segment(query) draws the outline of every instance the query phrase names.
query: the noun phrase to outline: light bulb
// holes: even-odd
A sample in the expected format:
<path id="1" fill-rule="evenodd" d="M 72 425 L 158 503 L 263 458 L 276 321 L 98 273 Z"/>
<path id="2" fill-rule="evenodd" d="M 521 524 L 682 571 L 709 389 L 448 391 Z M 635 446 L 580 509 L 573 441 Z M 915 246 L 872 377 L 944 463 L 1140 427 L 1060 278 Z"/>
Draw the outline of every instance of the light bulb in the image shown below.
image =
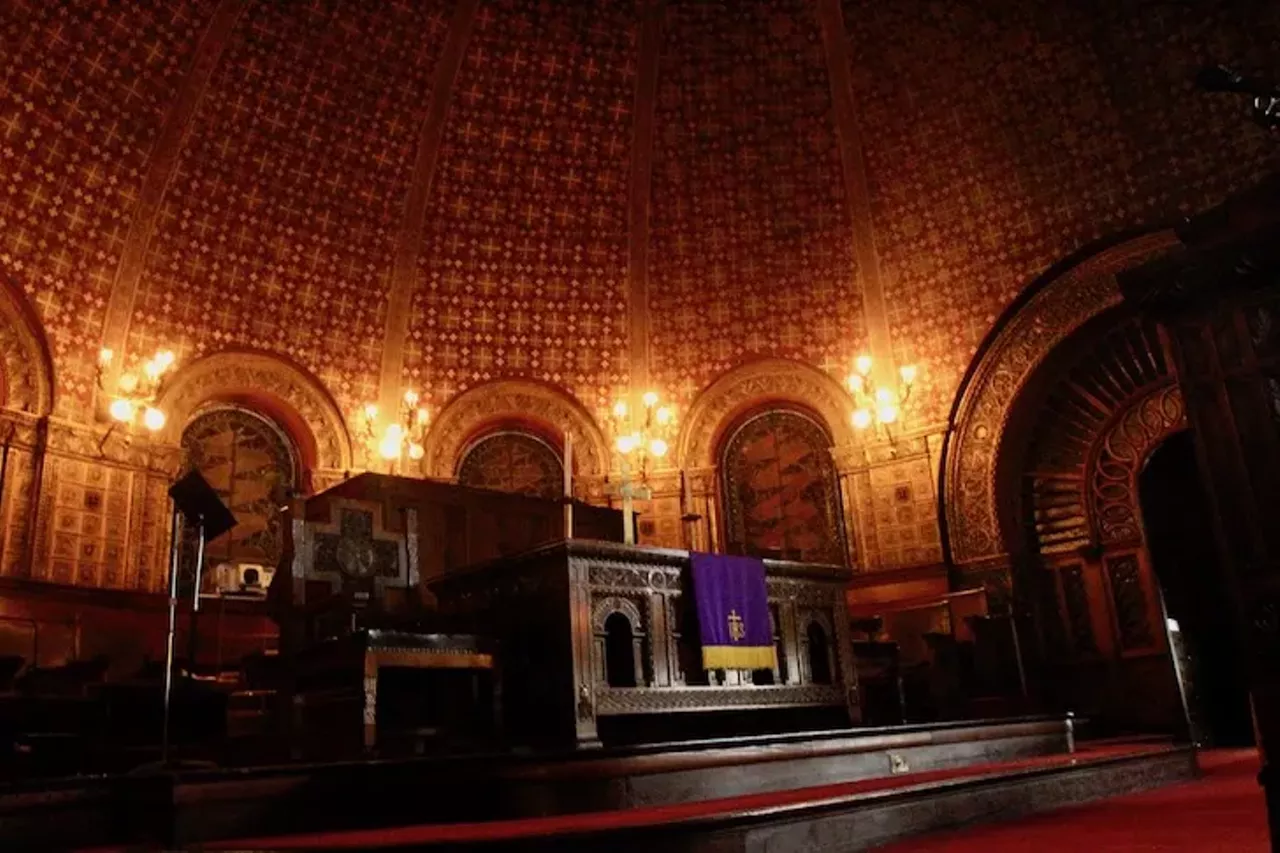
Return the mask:
<path id="1" fill-rule="evenodd" d="M 104 367 L 110 365 L 113 360 L 114 356 L 113 350 L 109 348 L 101 348 L 99 355 L 99 364 Z"/>
<path id="2" fill-rule="evenodd" d="M 147 377 L 153 381 L 159 377 L 163 371 L 163 368 L 155 358 L 145 363 L 143 370 Z"/>
<path id="3" fill-rule="evenodd" d="M 422 445 L 415 443 L 410 443 L 409 448 L 409 455 L 412 460 L 420 460 L 423 458 L 425 451 Z"/>
<path id="4" fill-rule="evenodd" d="M 373 421 L 377 418 L 379 410 L 377 405 L 373 404 L 366 404 L 363 410 L 365 418 L 369 421 Z"/>
<path id="5" fill-rule="evenodd" d="M 864 390 L 865 386 L 864 377 L 857 373 L 852 373 L 847 378 L 847 383 L 851 392 L 855 394 L 861 394 Z"/>
<path id="6" fill-rule="evenodd" d="M 153 407 L 146 407 L 143 416 L 143 423 L 146 428 L 153 432 L 161 430 L 164 426 L 166 422 L 166 415 L 160 410 Z"/>
<path id="7" fill-rule="evenodd" d="M 175 358 L 173 351 L 165 350 L 157 353 L 155 360 L 162 373 L 174 364 Z"/>
<path id="8" fill-rule="evenodd" d="M 617 418 L 625 418 L 628 412 L 628 408 L 626 402 L 622 400 L 618 400 L 613 407 L 613 415 Z"/>
<path id="9" fill-rule="evenodd" d="M 387 427 L 384 436 L 384 440 L 393 441 L 400 444 L 404 434 L 403 426 L 397 424 L 392 424 Z"/>
<path id="10" fill-rule="evenodd" d="M 877 413 L 877 418 L 880 423 L 885 424 L 892 424 L 898 419 L 898 410 L 896 406 L 889 404 L 878 406 Z"/>
<path id="11" fill-rule="evenodd" d="M 872 358 L 868 355 L 861 355 L 856 358 L 855 363 L 855 368 L 860 375 L 865 376 L 869 374 L 873 365 Z"/>
<path id="12" fill-rule="evenodd" d="M 667 453 L 669 448 L 667 442 L 662 439 L 651 439 L 649 446 L 650 454 L 656 458 L 663 458 Z"/>
<path id="13" fill-rule="evenodd" d="M 855 428 L 860 429 L 865 429 L 871 425 L 872 419 L 872 415 L 870 411 L 866 409 L 858 409 L 852 413 L 852 423 Z"/>
<path id="14" fill-rule="evenodd" d="M 882 405 L 891 405 L 893 402 L 893 397 L 889 389 L 883 388 L 876 389 L 875 398 L 878 403 Z"/>
<path id="15" fill-rule="evenodd" d="M 132 394 L 136 389 L 139 381 L 137 375 L 133 373 L 128 373 L 121 375 L 118 381 L 118 386 L 123 393 L 128 394 Z"/>
<path id="16" fill-rule="evenodd" d="M 416 406 L 419 400 L 419 395 L 414 389 L 408 389 L 404 394 L 404 401 L 411 408 Z"/>
<path id="17" fill-rule="evenodd" d="M 659 407 L 656 413 L 656 420 L 659 425 L 668 425 L 673 419 L 673 413 L 670 407 Z"/>
<path id="18" fill-rule="evenodd" d="M 652 391 L 649 391 L 644 394 L 642 398 L 643 403 L 647 408 L 651 408 L 657 404 L 659 397 L 657 393 Z"/>
<path id="19" fill-rule="evenodd" d="M 624 435 L 618 437 L 615 442 L 617 450 L 624 455 L 633 452 L 638 445 L 638 441 L 634 435 Z"/>
<path id="20" fill-rule="evenodd" d="M 918 368 L 914 365 L 904 365 L 899 368 L 899 372 L 902 383 L 907 386 L 911 386 L 916 380 L 918 373 Z"/>
<path id="21" fill-rule="evenodd" d="M 135 410 L 132 402 L 123 398 L 117 398 L 109 405 L 109 413 L 111 417 L 120 422 L 128 423 L 133 420 Z"/>
<path id="22" fill-rule="evenodd" d="M 416 420 L 419 425 L 427 424 L 429 417 L 429 412 L 425 407 L 417 409 L 416 416 Z"/>

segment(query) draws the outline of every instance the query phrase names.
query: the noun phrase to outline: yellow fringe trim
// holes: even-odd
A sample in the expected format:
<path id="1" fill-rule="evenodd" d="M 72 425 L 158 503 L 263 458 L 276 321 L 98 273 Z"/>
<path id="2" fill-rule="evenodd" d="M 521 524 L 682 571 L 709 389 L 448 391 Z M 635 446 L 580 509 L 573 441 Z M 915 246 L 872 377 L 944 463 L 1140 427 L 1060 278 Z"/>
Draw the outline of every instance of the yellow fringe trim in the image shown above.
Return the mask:
<path id="1" fill-rule="evenodd" d="M 777 668 L 776 648 L 772 646 L 702 646 L 703 667 L 707 670 L 730 669 L 756 670 L 761 669 L 773 669 Z"/>

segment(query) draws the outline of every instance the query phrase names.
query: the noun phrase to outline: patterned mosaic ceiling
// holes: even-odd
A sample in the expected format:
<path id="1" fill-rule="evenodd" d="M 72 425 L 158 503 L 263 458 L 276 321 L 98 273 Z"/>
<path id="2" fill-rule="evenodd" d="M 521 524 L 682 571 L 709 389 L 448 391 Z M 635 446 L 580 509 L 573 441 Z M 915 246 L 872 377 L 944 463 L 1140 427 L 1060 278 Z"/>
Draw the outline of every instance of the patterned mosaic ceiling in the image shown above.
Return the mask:
<path id="1" fill-rule="evenodd" d="M 1201 63 L 1219 58 L 1270 71 L 1280 51 L 1280 4 L 1261 4 L 1243 16 L 1222 3 L 1000 2 L 975 9 L 920 0 L 666 0 L 650 28 L 652 0 L 406 0 L 378 3 L 331 0 L 9 0 L 0 7 L 0 273 L 31 297 L 51 341 L 60 415 L 84 418 L 92 393 L 94 355 L 106 343 L 137 357 L 168 346 L 184 360 L 238 346 L 282 355 L 318 376 L 346 410 L 414 385 L 437 407 L 465 389 L 499 377 L 541 380 L 565 388 L 595 410 L 639 376 L 686 402 L 723 371 L 762 355 L 800 359 L 839 375 L 878 336 L 923 371 L 914 414 L 921 424 L 942 419 L 963 369 L 1002 308 L 1047 267 L 1093 240 L 1205 206 L 1262 173 L 1271 145 L 1243 121 L 1239 102 L 1192 95 L 1187 81 Z M 837 88 L 852 75 L 853 125 L 836 117 Z M 877 254 L 872 270 L 853 249 L 860 233 Z"/>

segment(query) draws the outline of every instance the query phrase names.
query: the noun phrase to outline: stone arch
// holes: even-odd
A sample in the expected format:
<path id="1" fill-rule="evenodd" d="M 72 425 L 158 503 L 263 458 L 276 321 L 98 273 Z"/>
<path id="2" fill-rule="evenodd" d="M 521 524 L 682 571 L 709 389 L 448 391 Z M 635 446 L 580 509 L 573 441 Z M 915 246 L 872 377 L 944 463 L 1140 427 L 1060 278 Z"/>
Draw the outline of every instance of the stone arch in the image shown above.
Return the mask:
<path id="1" fill-rule="evenodd" d="M 212 403 L 234 403 L 270 416 L 289 434 L 299 452 L 304 471 L 349 471 L 352 465 L 352 444 L 345 420 L 338 405 L 319 379 L 303 368 L 280 356 L 256 351 L 220 351 L 182 366 L 166 384 L 158 404 L 169 418 L 161 438 L 173 444 L 178 444 L 183 429 L 202 407 Z"/>
<path id="2" fill-rule="evenodd" d="M 45 416 L 52 411 L 54 399 L 54 369 L 50 346 L 37 313 L 23 292 L 0 273 L 0 407 L 22 411 L 37 416 Z"/>
<path id="3" fill-rule="evenodd" d="M 717 454 L 722 433 L 736 423 L 745 412 L 772 403 L 793 404 L 816 415 L 824 424 L 836 446 L 851 444 L 855 439 L 849 417 L 854 405 L 846 390 L 829 375 L 810 365 L 794 361 L 770 358 L 744 364 L 724 374 L 709 385 L 695 400 L 685 418 L 677 443 L 677 462 L 681 468 L 708 469 L 718 466 Z"/>
<path id="4" fill-rule="evenodd" d="M 1001 447 L 1014 406 L 1035 372 L 1057 347 L 1084 324 L 1122 303 L 1116 275 L 1180 244 L 1171 229 L 1139 236 L 1060 265 L 1024 292 L 989 333 L 956 393 L 940 460 L 941 521 L 951 562 L 978 564 L 1007 557 L 999 519 L 997 469 Z"/>
<path id="5" fill-rule="evenodd" d="M 643 633 L 644 625 L 640 609 L 636 603 L 629 598 L 618 596 L 606 596 L 595 601 L 592 608 L 592 621 L 593 629 L 596 634 L 603 634 L 605 630 L 605 623 L 612 614 L 619 613 L 626 617 L 631 625 L 633 633 L 638 634 Z"/>
<path id="6" fill-rule="evenodd" d="M 577 476 L 598 477 L 607 474 L 610 458 L 607 441 L 600 427 L 585 407 L 569 394 L 553 386 L 526 380 L 498 380 L 474 387 L 454 398 L 437 415 L 427 437 L 422 469 L 427 476 L 444 479 L 453 478 L 465 451 L 477 437 L 496 426 L 524 425 L 537 434 L 559 436 L 567 431 L 573 440 L 574 466 Z"/>

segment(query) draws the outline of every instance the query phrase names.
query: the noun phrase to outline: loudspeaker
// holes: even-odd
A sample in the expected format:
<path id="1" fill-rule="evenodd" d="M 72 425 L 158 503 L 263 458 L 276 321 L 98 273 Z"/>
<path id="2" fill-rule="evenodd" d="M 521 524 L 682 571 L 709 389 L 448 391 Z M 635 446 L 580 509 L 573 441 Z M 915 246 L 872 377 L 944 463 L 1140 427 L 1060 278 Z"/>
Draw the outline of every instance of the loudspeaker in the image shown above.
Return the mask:
<path id="1" fill-rule="evenodd" d="M 196 527 L 203 517 L 203 538 L 207 542 L 232 529 L 238 522 L 216 493 L 198 471 L 193 470 L 172 485 L 168 493 L 189 527 Z"/>

